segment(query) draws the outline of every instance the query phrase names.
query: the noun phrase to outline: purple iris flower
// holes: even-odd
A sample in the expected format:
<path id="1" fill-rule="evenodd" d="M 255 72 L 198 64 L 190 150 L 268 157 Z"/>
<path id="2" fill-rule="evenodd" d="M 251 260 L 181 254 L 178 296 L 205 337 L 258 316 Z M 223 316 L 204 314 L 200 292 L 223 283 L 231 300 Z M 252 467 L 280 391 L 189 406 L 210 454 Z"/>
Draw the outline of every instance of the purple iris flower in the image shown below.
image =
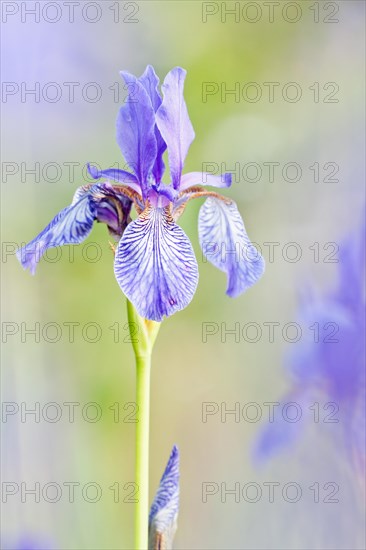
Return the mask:
<path id="1" fill-rule="evenodd" d="M 289 422 L 280 414 L 276 414 L 274 422 L 265 426 L 256 443 L 255 450 L 255 458 L 262 461 L 272 457 L 286 446 L 294 443 L 310 419 L 314 419 L 314 410 L 309 410 L 315 402 L 327 402 L 322 414 L 328 418 L 326 426 L 338 428 L 332 430 L 335 436 L 341 438 L 337 442 L 337 449 L 344 447 L 358 475 L 363 476 L 365 471 L 365 284 L 365 229 L 364 225 L 340 245 L 338 269 L 338 280 L 334 289 L 327 291 L 324 296 L 315 295 L 314 290 L 307 292 L 306 301 L 301 307 L 300 324 L 304 327 L 314 327 L 314 321 L 319 328 L 319 335 L 314 339 L 314 333 L 310 330 L 308 340 L 301 340 L 287 357 L 287 364 L 293 381 L 291 390 L 282 400 L 281 405 L 292 401 L 298 404 L 302 412 L 302 418 L 297 422 Z"/>
<path id="2" fill-rule="evenodd" d="M 173 539 L 177 528 L 177 522 L 179 507 L 179 453 L 178 448 L 174 446 L 165 470 L 160 482 L 158 490 L 150 510 L 149 521 L 149 549 L 153 550 L 159 548 L 167 550 L 172 548 Z"/>
<path id="3" fill-rule="evenodd" d="M 119 241 L 115 256 L 115 276 L 122 290 L 143 318 L 158 321 L 186 307 L 193 297 L 198 283 L 198 266 L 190 241 L 176 222 L 192 198 L 208 197 L 199 213 L 199 238 L 203 253 L 211 263 L 227 274 L 228 281 L 227 294 L 235 298 L 256 282 L 264 272 L 264 260 L 250 242 L 236 205 L 233 201 L 203 187 L 204 184 L 219 188 L 231 186 L 231 174 L 217 175 L 195 172 L 182 175 L 183 166 L 189 148 L 195 136 L 183 95 L 186 71 L 178 67 L 168 73 L 162 86 L 163 99 L 158 89 L 159 79 L 150 65 L 139 79 L 126 72 L 121 72 L 129 91 L 127 101 L 120 109 L 117 120 L 117 141 L 131 172 L 118 169 L 99 170 L 88 164 L 89 174 L 95 179 L 104 178 L 109 182 L 79 188 L 71 205 L 60 212 L 41 234 L 30 243 L 18 251 L 18 257 L 24 267 L 34 273 L 38 261 L 48 247 L 66 244 L 78 244 L 87 237 L 94 221 L 104 222 Z M 171 181 L 168 185 L 162 181 L 165 168 L 162 157 L 166 149 L 168 154 Z M 130 211 L 133 204 L 139 217 L 131 222 Z M 115 181 L 117 185 L 112 186 L 109 181 Z"/>

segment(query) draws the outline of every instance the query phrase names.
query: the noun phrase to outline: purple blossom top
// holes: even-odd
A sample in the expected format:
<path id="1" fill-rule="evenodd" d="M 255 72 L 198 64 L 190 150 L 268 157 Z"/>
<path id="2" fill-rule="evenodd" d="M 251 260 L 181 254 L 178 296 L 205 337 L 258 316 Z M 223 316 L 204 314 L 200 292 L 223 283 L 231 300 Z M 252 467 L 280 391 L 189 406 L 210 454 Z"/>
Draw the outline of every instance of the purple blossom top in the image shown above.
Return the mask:
<path id="1" fill-rule="evenodd" d="M 154 550 L 158 548 L 168 550 L 172 548 L 173 539 L 177 528 L 177 522 L 179 507 L 179 453 L 178 448 L 174 446 L 165 470 L 160 482 L 158 490 L 150 510 L 149 521 L 149 549 Z"/>
<path id="2" fill-rule="evenodd" d="M 327 400 L 326 413 L 329 420 L 327 426 L 339 426 L 342 446 L 337 441 L 337 449 L 344 448 L 359 477 L 365 475 L 365 330 L 365 227 L 363 226 L 340 245 L 338 269 L 338 281 L 335 289 L 328 291 L 322 296 L 316 296 L 314 291 L 308 292 L 300 311 L 299 320 L 302 327 L 314 327 L 314 320 L 319 328 L 319 336 L 314 340 L 313 332 L 308 340 L 301 340 L 289 354 L 286 361 L 293 381 L 291 390 L 281 401 L 280 405 L 291 402 L 297 403 L 304 414 L 298 422 L 287 422 L 281 414 L 276 415 L 275 421 L 265 426 L 255 444 L 255 458 L 260 461 L 269 459 L 286 446 L 293 444 L 307 424 L 306 420 L 313 417 L 309 407 L 322 396 Z"/>
<path id="3" fill-rule="evenodd" d="M 178 67 L 168 73 L 162 86 L 163 98 L 158 90 L 159 80 L 152 67 L 148 66 L 140 79 L 126 72 L 121 73 L 129 89 L 129 95 L 117 118 L 117 141 L 131 172 L 118 169 L 98 170 L 88 164 L 89 174 L 95 179 L 103 178 L 105 182 L 79 188 L 70 206 L 61 211 L 35 239 L 17 252 L 20 262 L 33 273 L 40 258 L 47 248 L 67 244 L 78 244 L 89 235 L 94 221 L 106 223 L 110 231 L 120 241 L 116 250 L 114 271 L 119 286 L 141 316 L 147 319 L 158 321 L 186 307 L 192 299 L 198 283 L 198 266 L 190 241 L 176 222 L 191 199 L 207 197 L 199 213 L 199 238 L 203 253 L 212 264 L 227 274 L 228 281 L 227 294 L 234 298 L 246 290 L 260 278 L 264 270 L 264 260 L 250 242 L 236 204 L 231 200 L 204 188 L 203 184 L 219 188 L 230 187 L 231 174 L 218 176 L 197 172 L 182 174 L 185 158 L 195 135 L 188 113 L 183 94 L 186 71 Z M 162 156 L 167 149 L 171 182 L 165 185 L 162 180 L 165 168 Z M 133 204 L 139 216 L 131 222 L 130 213 Z"/>

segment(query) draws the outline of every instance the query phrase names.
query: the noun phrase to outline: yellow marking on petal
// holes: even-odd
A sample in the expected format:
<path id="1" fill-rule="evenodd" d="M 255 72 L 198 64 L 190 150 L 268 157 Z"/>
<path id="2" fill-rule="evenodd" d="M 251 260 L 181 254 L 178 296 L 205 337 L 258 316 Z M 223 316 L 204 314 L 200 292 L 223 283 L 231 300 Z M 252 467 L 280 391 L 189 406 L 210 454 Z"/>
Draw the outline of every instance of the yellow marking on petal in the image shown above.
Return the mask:
<path id="1" fill-rule="evenodd" d="M 108 241 L 110 247 L 114 254 L 115 254 L 116 250 L 116 248 L 117 248 L 115 244 L 110 241 Z"/>
<path id="2" fill-rule="evenodd" d="M 201 191 L 194 192 L 188 197 L 187 202 L 192 199 L 196 198 L 205 197 L 213 197 L 227 204 L 231 204 L 232 200 L 216 192 L 209 191 L 205 191 L 199 190 Z"/>
<path id="3" fill-rule="evenodd" d="M 198 186 L 192 186 L 179 194 L 179 198 L 182 198 L 187 195 L 186 201 L 175 209 L 173 209 L 172 215 L 175 222 L 183 213 L 187 204 L 191 199 L 208 197 L 212 197 L 222 201 L 223 202 L 228 205 L 232 203 L 231 199 L 219 194 L 219 193 L 212 191 L 207 191 L 204 187 Z"/>
<path id="4" fill-rule="evenodd" d="M 113 188 L 131 200 L 134 204 L 136 210 L 139 216 L 142 211 L 140 204 L 142 202 L 142 198 L 140 194 L 136 191 L 133 190 L 126 186 L 120 185 L 114 185 Z"/>
<path id="5" fill-rule="evenodd" d="M 205 188 L 201 186 L 197 185 L 198 186 L 192 186 L 183 191 L 179 193 L 178 197 L 180 198 L 184 196 L 184 195 L 188 193 L 205 191 Z"/>
<path id="6" fill-rule="evenodd" d="M 144 319 L 144 321 L 148 335 L 149 335 L 150 341 L 155 340 L 156 336 L 161 324 L 160 322 L 152 321 L 153 320 Z"/>

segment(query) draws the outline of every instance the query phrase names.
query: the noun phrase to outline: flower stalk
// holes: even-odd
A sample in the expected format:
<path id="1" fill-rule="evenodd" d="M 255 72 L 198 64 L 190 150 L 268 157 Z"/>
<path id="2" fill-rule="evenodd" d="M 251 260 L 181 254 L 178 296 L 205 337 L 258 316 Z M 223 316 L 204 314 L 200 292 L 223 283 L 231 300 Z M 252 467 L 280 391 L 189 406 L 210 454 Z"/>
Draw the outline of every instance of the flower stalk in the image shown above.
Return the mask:
<path id="1" fill-rule="evenodd" d="M 127 307 L 130 335 L 136 361 L 136 394 L 137 414 L 136 437 L 135 474 L 135 481 L 138 487 L 138 498 L 135 509 L 135 541 L 134 546 L 135 550 L 148 550 L 149 494 L 149 435 L 150 413 L 150 389 L 151 357 L 154 344 L 160 327 L 160 323 L 149 321 L 139 316 L 131 302 L 127 300 Z"/>
<path id="2" fill-rule="evenodd" d="M 142 76 L 138 78 L 124 71 L 121 74 L 130 92 L 117 117 L 117 142 L 130 171 L 113 168 L 102 170 L 88 164 L 90 177 L 101 182 L 77 188 L 70 205 L 62 209 L 34 239 L 17 251 L 17 256 L 23 267 L 34 274 L 39 261 L 47 249 L 68 244 L 79 244 L 88 237 L 95 222 L 105 223 L 116 242 L 110 245 L 115 255 L 114 275 L 127 300 L 127 306 L 131 341 L 136 359 L 136 394 L 137 412 L 136 449 L 136 480 L 139 496 L 136 506 L 135 535 L 135 550 L 148 550 L 149 512 L 148 508 L 149 486 L 149 431 L 151 354 L 162 320 L 187 307 L 194 295 L 198 284 L 198 264 L 189 238 L 176 222 L 191 199 L 206 197 L 205 203 L 201 206 L 198 223 L 200 245 L 205 258 L 227 275 L 227 296 L 237 297 L 258 281 L 264 271 L 264 259 L 251 243 L 235 202 L 215 192 L 206 190 L 204 185 L 217 188 L 230 188 L 232 178 L 230 173 L 219 175 L 197 172 L 183 174 L 184 161 L 195 135 L 184 99 L 185 70 L 177 66 L 169 72 L 159 91 L 159 80 L 152 66 L 148 66 Z M 179 502 L 179 450 L 174 446 L 150 513 L 150 538 L 154 548 L 171 549 L 177 521 Z M 171 183 L 163 182 L 165 150 L 168 154 Z M 237 244 L 240 250 L 234 256 L 224 251 L 237 250 Z M 131 217 L 132 205 L 136 209 L 137 219 Z"/>

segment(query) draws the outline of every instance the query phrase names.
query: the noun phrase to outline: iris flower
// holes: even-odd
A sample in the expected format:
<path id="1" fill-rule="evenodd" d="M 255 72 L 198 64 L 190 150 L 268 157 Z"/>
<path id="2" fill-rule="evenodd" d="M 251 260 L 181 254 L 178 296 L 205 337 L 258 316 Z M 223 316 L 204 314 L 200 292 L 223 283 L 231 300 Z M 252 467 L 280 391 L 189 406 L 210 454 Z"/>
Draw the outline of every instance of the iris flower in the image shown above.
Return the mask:
<path id="1" fill-rule="evenodd" d="M 298 343 L 286 359 L 292 379 L 292 387 L 289 393 L 282 399 L 282 403 L 297 402 L 300 406 L 303 413 L 301 421 L 293 423 L 285 421 L 281 414 L 276 414 L 274 422 L 265 426 L 255 445 L 255 459 L 262 461 L 272 457 L 285 447 L 293 444 L 314 416 L 309 407 L 321 397 L 329 403 L 323 413 L 328 419 L 327 427 L 338 426 L 336 448 L 345 450 L 357 475 L 363 479 L 365 472 L 366 457 L 365 448 L 365 305 L 365 227 L 363 225 L 345 240 L 340 247 L 338 270 L 338 281 L 334 289 L 329 290 L 319 297 L 313 290 L 307 293 L 306 303 L 302 304 L 300 316 L 301 325 L 305 327 L 313 326 L 316 320 L 320 329 L 318 341 L 314 341 L 314 334 Z"/>
<path id="2" fill-rule="evenodd" d="M 198 283 L 198 266 L 192 246 L 187 236 L 176 222 L 191 199 L 205 197 L 199 216 L 199 238 L 203 253 L 212 264 L 228 275 L 227 295 L 235 298 L 256 282 L 264 271 L 264 260 L 250 242 L 236 204 L 232 200 L 204 188 L 203 184 L 219 188 L 230 187 L 232 175 L 226 174 L 219 176 L 198 172 L 182 174 L 185 158 L 195 136 L 183 95 L 186 71 L 178 67 L 168 73 L 162 86 L 163 99 L 159 91 L 159 80 L 152 67 L 148 66 L 140 79 L 126 72 L 121 72 L 129 92 L 126 102 L 120 109 L 117 120 L 117 142 L 131 172 L 119 169 L 100 170 L 88 164 L 89 174 L 95 179 L 103 178 L 103 182 L 79 188 L 70 206 L 61 211 L 37 237 L 17 253 L 22 265 L 34 273 L 38 261 L 47 248 L 67 244 L 78 244 L 89 235 L 94 221 L 106 223 L 110 231 L 119 241 L 115 254 L 115 276 L 120 287 L 142 317 L 157 321 L 186 307 L 192 299 Z M 163 155 L 167 149 L 171 181 L 168 185 L 162 181 L 165 169 Z M 138 216 L 133 222 L 129 216 L 133 204 Z"/>
<path id="3" fill-rule="evenodd" d="M 178 448 L 174 446 L 165 470 L 160 482 L 159 487 L 151 507 L 149 518 L 149 549 L 153 550 L 160 549 L 168 550 L 172 548 L 173 540 L 177 527 L 177 523 L 179 508 L 179 453 Z"/>

